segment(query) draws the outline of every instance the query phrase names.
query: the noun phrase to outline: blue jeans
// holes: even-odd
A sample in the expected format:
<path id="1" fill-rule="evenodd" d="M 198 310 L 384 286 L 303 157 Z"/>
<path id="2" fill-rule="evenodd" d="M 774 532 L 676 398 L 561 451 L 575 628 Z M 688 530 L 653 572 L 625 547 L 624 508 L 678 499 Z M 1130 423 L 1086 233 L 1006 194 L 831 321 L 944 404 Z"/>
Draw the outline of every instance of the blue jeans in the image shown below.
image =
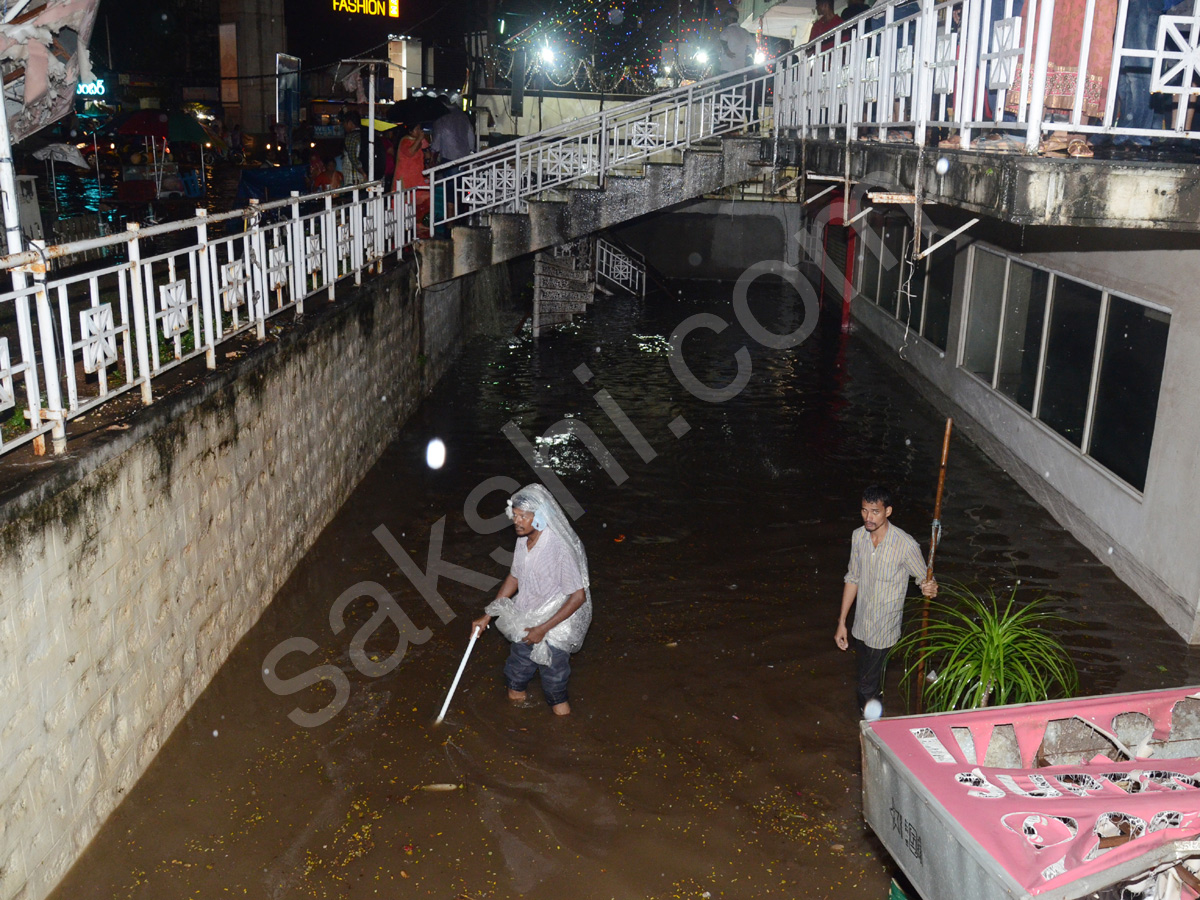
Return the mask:
<path id="1" fill-rule="evenodd" d="M 1117 92 L 1121 113 L 1114 124 L 1122 127 L 1148 129 L 1154 127 L 1154 114 L 1151 108 L 1151 61 L 1147 59 L 1125 59 L 1120 67 Z M 1161 0 L 1129 0 L 1123 45 L 1127 49 L 1153 49 L 1162 8 Z M 1143 136 L 1124 138 L 1118 137 L 1113 143 L 1127 142 L 1143 146 L 1149 144 L 1149 139 Z"/>
<path id="2" fill-rule="evenodd" d="M 551 654 L 551 663 L 547 665 L 540 665 L 532 661 L 530 656 L 534 648 L 530 645 L 518 642 L 512 642 L 509 657 L 504 668 L 504 674 L 507 687 L 512 691 L 524 692 L 535 674 L 540 674 L 543 692 L 547 703 L 551 706 L 568 701 L 567 685 L 570 674 L 570 654 L 566 651 L 547 644 Z"/>

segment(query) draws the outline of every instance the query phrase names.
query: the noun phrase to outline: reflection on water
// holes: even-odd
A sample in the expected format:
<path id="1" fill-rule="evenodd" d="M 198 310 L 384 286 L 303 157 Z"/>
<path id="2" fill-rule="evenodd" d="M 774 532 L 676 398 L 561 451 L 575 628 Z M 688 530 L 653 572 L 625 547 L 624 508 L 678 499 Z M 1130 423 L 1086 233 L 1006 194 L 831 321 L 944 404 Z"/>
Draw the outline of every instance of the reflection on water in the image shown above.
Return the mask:
<path id="1" fill-rule="evenodd" d="M 38 197 L 45 232 L 48 237 L 54 234 L 56 220 L 87 216 L 104 224 L 106 234 L 124 230 L 125 223 L 135 221 L 144 223 L 191 217 L 197 208 L 204 208 L 210 213 L 230 209 L 241 204 L 236 197 L 237 169 L 228 174 L 215 169 L 213 160 L 208 158 L 205 167 L 208 190 L 203 197 L 190 199 L 184 196 L 174 196 L 152 203 L 118 203 L 118 192 L 120 181 L 119 171 L 102 163 L 98 180 L 96 169 L 83 170 L 64 163 L 56 163 L 52 174 L 49 166 L 31 171 L 37 178 Z"/>

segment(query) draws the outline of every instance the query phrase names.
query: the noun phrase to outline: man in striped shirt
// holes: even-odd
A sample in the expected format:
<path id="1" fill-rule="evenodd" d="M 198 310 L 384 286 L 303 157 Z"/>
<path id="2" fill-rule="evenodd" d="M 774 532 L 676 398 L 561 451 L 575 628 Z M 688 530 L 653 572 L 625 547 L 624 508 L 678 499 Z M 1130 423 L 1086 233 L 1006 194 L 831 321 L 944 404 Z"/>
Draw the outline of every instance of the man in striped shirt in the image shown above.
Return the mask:
<path id="1" fill-rule="evenodd" d="M 899 527 L 888 522 L 893 511 L 891 495 L 884 487 L 870 486 L 863 491 L 861 511 L 863 526 L 853 532 L 850 562 L 846 575 L 840 614 L 834 641 L 841 651 L 849 648 L 846 620 L 851 608 L 858 602 L 852 635 L 855 640 L 857 677 L 856 692 L 860 711 L 870 699 L 882 699 L 882 680 L 887 654 L 900 637 L 904 602 L 909 576 L 918 581 L 923 595 L 929 598 L 937 596 L 937 582 L 933 579 L 926 580 L 926 565 L 918 543 Z"/>

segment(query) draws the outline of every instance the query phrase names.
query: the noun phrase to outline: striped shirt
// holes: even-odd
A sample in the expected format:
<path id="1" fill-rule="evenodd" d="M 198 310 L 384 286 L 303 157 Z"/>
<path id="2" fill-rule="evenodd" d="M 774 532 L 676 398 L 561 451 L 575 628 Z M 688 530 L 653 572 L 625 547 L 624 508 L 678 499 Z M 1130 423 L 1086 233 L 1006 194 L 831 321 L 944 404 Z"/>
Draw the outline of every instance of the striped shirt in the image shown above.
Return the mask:
<path id="1" fill-rule="evenodd" d="M 844 581 L 858 585 L 852 636 L 875 650 L 889 648 L 899 640 L 908 576 L 922 582 L 926 575 L 926 565 L 919 546 L 913 538 L 897 526 L 891 523 L 877 548 L 864 527 L 857 528 L 852 535 L 850 563 Z"/>

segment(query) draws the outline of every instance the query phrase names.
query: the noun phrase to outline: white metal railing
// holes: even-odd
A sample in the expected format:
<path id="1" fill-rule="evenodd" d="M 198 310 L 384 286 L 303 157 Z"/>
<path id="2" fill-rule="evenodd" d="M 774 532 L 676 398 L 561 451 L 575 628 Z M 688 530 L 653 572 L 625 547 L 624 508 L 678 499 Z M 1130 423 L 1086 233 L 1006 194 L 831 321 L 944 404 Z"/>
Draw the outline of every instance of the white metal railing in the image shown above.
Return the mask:
<path id="1" fill-rule="evenodd" d="M 527 199 L 550 189 L 588 181 L 602 187 L 607 176 L 620 173 L 660 153 L 686 148 L 699 140 L 762 127 L 775 77 L 767 68 L 754 67 L 692 84 L 596 113 L 427 170 L 435 198 L 444 198 L 445 203 L 434 202 L 433 224 L 443 224 L 482 212 L 519 210 Z"/>
<path id="2" fill-rule="evenodd" d="M 9 290 L 0 293 L 0 419 L 26 418 L 27 428 L 18 421 L 0 431 L 0 454 L 32 441 L 40 453 L 49 434 L 57 452 L 65 446 L 65 422 L 137 387 L 144 403 L 152 402 L 154 379 L 186 361 L 203 355 L 209 369 L 215 368 L 220 344 L 250 332 L 263 340 L 269 320 L 290 310 L 302 316 L 306 301 L 322 292 L 332 301 L 338 281 L 352 276 L 358 284 L 364 272 L 411 243 L 417 233 L 415 191 L 385 194 L 377 184 L 253 205 L 244 210 L 210 216 L 198 209 L 196 218 L 145 228 L 132 224 L 126 233 L 47 248 L 38 242 L 32 250 L 0 259 L 0 268 L 12 276 Z M 48 261 L 105 247 L 125 260 L 100 268 L 48 279 Z M 178 243 L 191 231 L 195 241 L 177 249 L 160 249 L 160 242 Z M 217 234 L 215 226 L 236 226 L 234 233 Z"/>
<path id="3" fill-rule="evenodd" d="M 602 278 L 633 295 L 644 297 L 646 289 L 646 265 L 643 257 L 633 252 L 628 252 L 602 236 L 597 236 L 595 243 L 595 271 L 598 280 Z"/>
<path id="4" fill-rule="evenodd" d="M 774 114 L 777 128 L 807 137 L 892 140 L 924 145 L 931 127 L 956 133 L 963 149 L 970 149 L 981 134 L 1004 133 L 1016 138 L 1028 153 L 1036 152 L 1047 132 L 1198 139 L 1200 131 L 1188 122 L 1189 103 L 1200 90 L 1200 0 L 1186 0 L 1169 15 L 1121 0 L 1005 0 L 1003 0 L 890 0 L 777 61 Z M 1171 100 L 1170 122 L 1162 129 L 1136 124 L 1136 112 L 1151 94 Z M 1149 70 L 1139 81 L 1120 70 L 1140 64 Z M 987 149 L 999 143 L 994 139 L 975 149 Z"/>

